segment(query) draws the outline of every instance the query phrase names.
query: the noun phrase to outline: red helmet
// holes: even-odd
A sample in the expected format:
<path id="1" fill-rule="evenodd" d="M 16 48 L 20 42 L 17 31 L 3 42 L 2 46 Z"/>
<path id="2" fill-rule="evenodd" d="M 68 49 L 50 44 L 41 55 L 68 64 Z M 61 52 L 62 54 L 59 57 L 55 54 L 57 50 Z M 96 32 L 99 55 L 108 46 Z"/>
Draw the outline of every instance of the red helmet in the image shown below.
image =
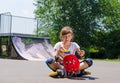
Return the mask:
<path id="1" fill-rule="evenodd" d="M 75 55 L 71 54 L 69 54 L 65 56 L 63 60 L 63 65 L 67 72 L 72 73 L 74 73 L 78 71 L 80 66 L 79 67 L 80 63 L 78 59 Z"/>

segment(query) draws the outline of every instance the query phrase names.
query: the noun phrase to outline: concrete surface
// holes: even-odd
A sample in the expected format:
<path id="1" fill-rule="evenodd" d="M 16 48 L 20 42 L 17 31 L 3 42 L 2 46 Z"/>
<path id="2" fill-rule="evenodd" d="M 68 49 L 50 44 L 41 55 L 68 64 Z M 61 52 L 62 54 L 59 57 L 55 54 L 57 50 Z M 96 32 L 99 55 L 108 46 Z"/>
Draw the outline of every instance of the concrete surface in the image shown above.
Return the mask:
<path id="1" fill-rule="evenodd" d="M 120 81 L 120 62 L 116 62 L 100 61 L 94 61 L 94 63 L 92 67 L 87 69 L 89 72 L 90 70 L 92 74 L 88 76 L 72 78 L 73 79 L 63 78 L 52 78 L 47 75 L 52 71 L 46 66 L 46 64 L 42 61 L 34 61 L 18 60 L 2 59 L 0 59 L 0 83 L 119 83 Z"/>

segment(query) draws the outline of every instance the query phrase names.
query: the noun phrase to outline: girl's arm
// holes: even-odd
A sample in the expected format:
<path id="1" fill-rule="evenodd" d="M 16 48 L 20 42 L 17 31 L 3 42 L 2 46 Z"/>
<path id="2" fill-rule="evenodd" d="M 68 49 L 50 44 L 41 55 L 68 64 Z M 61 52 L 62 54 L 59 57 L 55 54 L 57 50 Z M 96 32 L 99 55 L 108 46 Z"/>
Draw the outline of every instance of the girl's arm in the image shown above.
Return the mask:
<path id="1" fill-rule="evenodd" d="M 62 62 L 63 60 L 64 55 L 60 50 L 56 50 L 54 51 L 55 59 L 57 62 Z"/>
<path id="2" fill-rule="evenodd" d="M 79 50 L 81 49 L 77 48 L 77 52 L 80 56 L 82 58 L 86 57 L 85 56 L 85 51 L 83 50 Z"/>
<path id="3" fill-rule="evenodd" d="M 54 53 L 55 56 L 59 56 L 63 58 L 64 56 L 63 52 L 62 52 L 59 50 L 55 50 Z"/>

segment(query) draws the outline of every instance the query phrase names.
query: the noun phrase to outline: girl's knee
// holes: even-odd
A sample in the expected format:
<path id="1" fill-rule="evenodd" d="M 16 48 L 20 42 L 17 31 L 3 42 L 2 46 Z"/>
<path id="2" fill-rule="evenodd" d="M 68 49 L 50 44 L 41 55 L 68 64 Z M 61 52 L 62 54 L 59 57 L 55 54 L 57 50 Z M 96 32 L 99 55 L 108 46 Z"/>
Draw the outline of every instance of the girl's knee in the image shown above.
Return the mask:
<path id="1" fill-rule="evenodd" d="M 53 58 L 48 58 L 46 61 L 47 66 L 48 65 L 55 61 Z"/>
<path id="2" fill-rule="evenodd" d="M 51 64 L 55 62 L 56 61 L 52 58 L 48 58 L 45 62 L 50 69 L 54 71 L 55 71 L 57 70 L 53 68 L 52 69 Z"/>
<path id="3" fill-rule="evenodd" d="M 93 60 L 90 58 L 88 58 L 85 60 L 88 65 L 88 67 L 92 66 L 93 64 Z"/>

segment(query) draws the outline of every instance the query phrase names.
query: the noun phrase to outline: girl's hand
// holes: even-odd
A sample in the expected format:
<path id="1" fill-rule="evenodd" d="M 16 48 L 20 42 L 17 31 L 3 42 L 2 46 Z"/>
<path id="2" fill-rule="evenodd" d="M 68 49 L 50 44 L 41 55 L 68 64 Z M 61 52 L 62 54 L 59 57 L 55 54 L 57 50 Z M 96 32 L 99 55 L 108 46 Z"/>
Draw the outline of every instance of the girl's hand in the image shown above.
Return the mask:
<path id="1" fill-rule="evenodd" d="M 85 55 L 85 51 L 84 50 L 80 50 L 80 54 L 81 58 L 82 58 L 86 57 L 83 55 Z"/>
<path id="2" fill-rule="evenodd" d="M 85 56 L 85 51 L 84 50 L 80 50 L 78 47 L 77 52 L 80 56 L 82 58 L 86 57 Z"/>

